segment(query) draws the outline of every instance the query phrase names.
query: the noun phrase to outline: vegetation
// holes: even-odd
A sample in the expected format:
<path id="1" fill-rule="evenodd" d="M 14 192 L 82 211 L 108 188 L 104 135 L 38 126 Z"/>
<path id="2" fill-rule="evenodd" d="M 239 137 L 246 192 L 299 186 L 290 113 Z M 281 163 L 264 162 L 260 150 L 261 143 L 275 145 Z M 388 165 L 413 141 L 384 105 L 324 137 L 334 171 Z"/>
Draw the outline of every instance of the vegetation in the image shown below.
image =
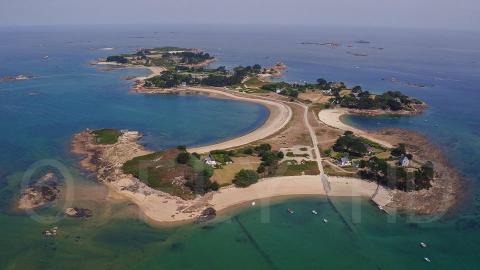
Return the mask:
<path id="1" fill-rule="evenodd" d="M 430 162 L 425 163 L 421 168 L 413 172 L 408 172 L 405 168 L 391 165 L 386 161 L 377 157 L 373 157 L 368 160 L 362 160 L 359 165 L 362 170 L 359 171 L 359 176 L 364 179 L 374 180 L 378 182 L 379 184 L 387 186 L 391 188 L 396 188 L 404 191 L 408 191 L 426 189 L 430 188 L 434 177 L 434 173 L 433 164 Z"/>
<path id="2" fill-rule="evenodd" d="M 106 61 L 109 62 L 114 62 L 122 64 L 126 64 L 128 63 L 128 59 L 123 56 L 117 55 L 113 56 L 111 56 L 107 57 Z"/>
<path id="3" fill-rule="evenodd" d="M 359 157 L 363 156 L 368 153 L 368 149 L 365 143 L 363 138 L 355 136 L 352 131 L 346 131 L 343 136 L 340 137 L 333 146 L 333 150 L 337 152 L 347 153 L 351 155 Z"/>
<path id="4" fill-rule="evenodd" d="M 173 149 L 162 152 L 156 152 L 148 155 L 137 157 L 125 163 L 122 167 L 123 173 L 130 174 L 144 182 L 149 186 L 186 199 L 192 199 L 194 194 L 203 194 L 211 190 L 216 190 L 220 187 L 216 182 L 212 182 L 210 178 L 213 174 L 213 169 L 202 162 L 196 155 L 186 152 L 186 150 Z"/>
<path id="5" fill-rule="evenodd" d="M 287 176 L 310 175 L 317 175 L 320 173 L 318 167 L 317 162 L 315 161 L 305 161 L 300 163 L 296 163 L 298 162 L 294 160 L 288 160 L 290 161 L 285 161 L 279 164 L 278 168 L 276 172 L 276 175 Z"/>
<path id="6" fill-rule="evenodd" d="M 378 109 L 394 111 L 405 110 L 413 110 L 412 105 L 417 104 L 421 104 L 421 102 L 415 99 L 413 99 L 405 95 L 398 91 L 388 91 L 384 93 L 377 95 L 371 95 L 369 91 L 364 91 L 357 85 L 356 90 L 352 90 L 350 94 L 342 96 L 338 93 L 335 93 L 335 97 L 331 99 L 332 103 L 340 105 L 342 107 L 358 109 Z"/>
<path id="7" fill-rule="evenodd" d="M 115 129 L 99 129 L 101 130 L 96 130 L 92 132 L 95 138 L 96 143 L 101 144 L 113 144 L 117 142 L 119 137 L 123 134 L 121 132 Z"/>
<path id="8" fill-rule="evenodd" d="M 243 169 L 237 173 L 234 178 L 233 183 L 238 187 L 247 187 L 257 182 L 258 182 L 259 177 L 258 173 L 252 170 L 245 170 Z"/>

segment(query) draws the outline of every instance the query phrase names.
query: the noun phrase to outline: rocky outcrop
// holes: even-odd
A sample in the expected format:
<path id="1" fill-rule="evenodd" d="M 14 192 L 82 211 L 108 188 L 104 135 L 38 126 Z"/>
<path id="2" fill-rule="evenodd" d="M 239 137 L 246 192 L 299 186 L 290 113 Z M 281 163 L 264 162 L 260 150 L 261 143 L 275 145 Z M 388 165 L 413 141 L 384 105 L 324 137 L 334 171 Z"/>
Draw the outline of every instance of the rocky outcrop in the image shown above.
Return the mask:
<path id="1" fill-rule="evenodd" d="M 22 210 L 28 210 L 44 206 L 57 200 L 59 196 L 60 192 L 60 184 L 59 179 L 55 173 L 49 172 L 44 175 L 22 191 L 18 201 L 18 208 Z"/>
<path id="2" fill-rule="evenodd" d="M 66 216 L 70 217 L 79 218 L 88 218 L 92 216 L 93 214 L 91 210 L 86 208 L 82 208 L 73 207 L 69 208 L 66 208 L 64 212 Z"/>

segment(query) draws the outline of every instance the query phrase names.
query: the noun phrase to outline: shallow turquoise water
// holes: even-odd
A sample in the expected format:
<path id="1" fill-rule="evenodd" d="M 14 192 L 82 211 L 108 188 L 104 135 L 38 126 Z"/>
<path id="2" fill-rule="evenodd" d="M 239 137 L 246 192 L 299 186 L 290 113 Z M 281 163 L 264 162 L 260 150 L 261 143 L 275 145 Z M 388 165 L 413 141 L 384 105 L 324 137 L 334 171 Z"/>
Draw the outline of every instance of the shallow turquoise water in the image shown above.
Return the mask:
<path id="1" fill-rule="evenodd" d="M 0 83 L 0 196 L 2 208 L 0 215 L 0 269 L 13 269 L 254 269 L 475 269 L 479 267 L 477 256 L 480 246 L 480 192 L 479 188 L 480 128 L 479 86 L 480 40 L 472 33 L 330 29 L 297 28 L 272 28 L 170 27 L 112 27 L 1 29 L 0 52 L 0 76 L 23 73 L 38 75 L 37 79 L 21 82 Z M 146 73 L 142 70 L 100 71 L 88 65 L 88 61 L 100 56 L 160 45 L 173 45 L 204 48 L 219 57 L 217 65 L 271 64 L 281 59 L 290 66 L 285 78 L 292 81 L 314 80 L 320 77 L 344 81 L 377 90 L 400 89 L 427 102 L 431 107 L 425 115 L 411 118 L 350 118 L 353 124 L 363 128 L 404 127 L 420 131 L 445 150 L 447 157 L 465 177 L 467 191 L 462 204 L 448 215 L 424 223 L 413 216 L 387 216 L 365 201 L 333 200 L 334 207 L 323 198 L 299 199 L 236 212 L 207 226 L 188 225 L 175 228 L 153 228 L 134 215 L 135 209 L 127 203 L 107 203 L 101 187 L 76 168 L 76 158 L 69 155 L 69 142 L 74 133 L 86 128 L 113 127 L 139 130 L 145 134 L 143 142 L 152 148 L 159 149 L 183 144 L 196 145 L 228 138 L 255 128 L 265 119 L 267 111 L 258 105 L 194 96 L 145 96 L 128 93 L 130 82 L 120 80 L 125 76 Z M 23 174 L 34 162 L 47 158 L 62 161 L 73 175 L 76 190 L 75 203 L 95 208 L 95 215 L 90 221 L 62 220 L 54 224 L 40 223 L 28 216 L 16 214 L 9 209 L 9 203 L 18 190 Z M 300 45 L 301 41 L 336 42 L 349 44 L 358 39 L 371 40 L 372 44 L 338 49 Z M 431 86 L 420 89 L 389 83 L 390 77 Z M 42 238 L 41 232 L 52 226 L 60 226 L 60 234 L 55 240 Z M 348 55 L 347 50 L 369 53 L 365 58 Z M 38 214 L 47 217 L 56 213 L 55 208 L 42 210 Z M 117 47 L 115 51 L 97 51 L 101 47 Z M 420 249 L 419 241 L 428 242 L 429 248 Z M 296 209 L 294 215 L 288 215 L 286 208 Z M 431 265 L 422 260 L 426 256 L 432 259 Z M 310 213 L 314 208 L 320 213 L 317 217 Z M 382 51 L 369 48 L 373 46 L 386 48 Z M 45 54 L 50 56 L 46 62 L 40 58 Z M 323 216 L 330 221 L 326 224 L 322 222 Z"/>

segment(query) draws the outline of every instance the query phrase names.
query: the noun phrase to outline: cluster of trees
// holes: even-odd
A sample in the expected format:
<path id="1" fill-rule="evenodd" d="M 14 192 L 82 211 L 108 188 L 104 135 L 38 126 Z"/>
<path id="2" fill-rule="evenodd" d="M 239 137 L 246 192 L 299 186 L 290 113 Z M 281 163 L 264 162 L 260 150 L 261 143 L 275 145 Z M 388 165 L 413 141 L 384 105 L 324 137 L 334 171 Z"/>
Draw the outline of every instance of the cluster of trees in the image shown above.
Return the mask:
<path id="1" fill-rule="evenodd" d="M 219 189 L 219 184 L 214 181 L 209 180 L 213 174 L 213 169 L 209 166 L 205 165 L 201 160 L 199 155 L 195 153 L 190 154 L 183 145 L 176 148 L 180 151 L 175 159 L 178 164 L 190 166 L 191 170 L 191 174 L 185 175 L 186 180 L 185 185 L 187 187 L 195 194 L 204 194 L 210 191 L 214 191 Z"/>
<path id="2" fill-rule="evenodd" d="M 362 109 L 380 109 L 385 110 L 398 111 L 404 109 L 410 109 L 410 105 L 413 103 L 422 103 L 419 101 L 411 98 L 403 94 L 399 91 L 388 91 L 382 94 L 373 96 L 369 91 L 363 91 L 358 85 L 352 89 L 352 93 L 348 95 L 342 96 L 335 92 L 335 97 L 331 101 L 343 107 L 349 108 Z"/>
<path id="3" fill-rule="evenodd" d="M 400 157 L 404 156 L 411 160 L 412 158 L 413 160 L 413 155 L 409 153 L 407 153 L 406 146 L 405 144 L 401 143 L 396 147 L 391 150 L 391 155 L 395 157 Z"/>
<path id="4" fill-rule="evenodd" d="M 258 63 L 257 65 L 244 67 L 242 66 L 235 67 L 231 75 L 227 74 L 224 66 L 219 68 L 223 68 L 224 74 L 209 74 L 208 77 L 201 79 L 200 84 L 210 86 L 222 87 L 227 86 L 231 86 L 239 84 L 248 76 L 257 74 L 261 72 L 262 68 Z M 218 70 L 221 71 L 223 70 Z"/>
<path id="5" fill-rule="evenodd" d="M 261 158 L 261 163 L 257 169 L 257 172 L 260 173 L 267 175 L 271 175 L 274 174 L 274 173 L 277 168 L 278 162 L 284 157 L 284 153 L 280 151 L 272 151 L 271 146 L 270 144 L 262 144 L 254 148 L 255 152 L 257 152 L 259 157 Z"/>
<path id="6" fill-rule="evenodd" d="M 346 131 L 343 136 L 337 139 L 336 143 L 332 147 L 334 151 L 338 152 L 347 153 L 354 156 L 361 157 L 368 153 L 368 149 L 367 146 L 362 138 L 356 136 L 350 131 Z"/>
<path id="7" fill-rule="evenodd" d="M 198 84 L 199 81 L 191 76 L 190 74 L 183 74 L 173 71 L 166 71 L 161 74 L 145 80 L 144 85 L 146 87 L 170 88 L 181 85 L 184 81 L 188 85 Z"/>
<path id="8" fill-rule="evenodd" d="M 374 180 L 378 182 L 379 184 L 393 188 L 399 189 L 405 191 L 427 189 L 431 187 L 431 181 L 433 181 L 434 175 L 433 162 L 428 161 L 413 173 L 407 172 L 405 168 L 397 166 L 393 166 L 389 164 L 384 160 L 377 157 L 373 157 L 368 160 L 360 160 L 359 166 L 362 170 L 359 171 L 359 176 L 364 179 Z"/>
<path id="9" fill-rule="evenodd" d="M 318 79 L 316 84 L 308 83 L 302 84 L 282 82 L 272 83 L 262 86 L 262 90 L 277 92 L 275 91 L 280 90 L 279 94 L 291 97 L 296 98 L 298 97 L 299 93 L 303 93 L 309 90 L 332 90 L 332 93 L 339 95 L 340 91 L 345 88 L 345 84 L 342 82 L 328 82 L 323 78 Z"/>
<path id="10" fill-rule="evenodd" d="M 341 90 L 346 88 L 345 84 L 342 82 L 328 82 L 324 79 L 323 78 L 319 78 L 316 82 L 317 82 L 316 88 L 320 89 L 321 90 L 331 90 L 333 94 L 339 94 L 339 93 Z"/>
<path id="11" fill-rule="evenodd" d="M 114 55 L 116 56 L 111 56 L 107 57 L 106 61 L 109 62 L 114 62 L 122 64 L 126 64 L 128 63 L 128 59 L 123 56 L 119 55 Z"/>
<path id="12" fill-rule="evenodd" d="M 247 187 L 257 182 L 259 178 L 259 174 L 253 170 L 249 170 L 241 169 L 235 176 L 233 180 L 233 183 L 238 187 Z"/>
<path id="13" fill-rule="evenodd" d="M 185 64 L 198 64 L 214 58 L 209 54 L 210 53 L 185 51 L 186 52 L 180 52 L 172 53 L 171 55 L 176 57 L 180 57 L 180 63 Z M 169 54 L 164 54 L 164 57 L 169 57 Z"/>

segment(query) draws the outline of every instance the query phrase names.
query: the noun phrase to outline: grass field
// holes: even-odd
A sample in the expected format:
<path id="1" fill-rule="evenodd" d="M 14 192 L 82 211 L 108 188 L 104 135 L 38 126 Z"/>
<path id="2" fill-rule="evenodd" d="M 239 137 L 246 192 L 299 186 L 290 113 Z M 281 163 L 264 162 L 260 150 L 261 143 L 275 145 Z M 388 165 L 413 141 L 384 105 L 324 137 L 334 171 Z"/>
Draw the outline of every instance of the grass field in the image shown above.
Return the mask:
<path id="1" fill-rule="evenodd" d="M 310 175 L 317 175 L 320 173 L 316 161 L 306 161 L 303 163 L 297 163 L 293 161 L 284 161 L 278 165 L 278 167 L 276 171 L 276 175 L 279 176 L 289 176 Z"/>
<path id="2" fill-rule="evenodd" d="M 246 157 L 236 157 L 232 158 L 233 162 L 232 164 L 225 165 L 220 169 L 215 169 L 212 177 L 211 178 L 212 181 L 215 181 L 222 186 L 226 185 L 231 184 L 234 177 L 236 173 L 237 173 L 242 169 L 247 169 L 256 171 L 260 163 L 259 157 L 249 156 Z"/>
<path id="3" fill-rule="evenodd" d="M 119 137 L 122 133 L 119 131 L 115 129 L 99 129 L 101 130 L 96 130 L 91 133 L 95 136 L 96 143 L 101 144 L 113 144 L 117 142 Z"/>

